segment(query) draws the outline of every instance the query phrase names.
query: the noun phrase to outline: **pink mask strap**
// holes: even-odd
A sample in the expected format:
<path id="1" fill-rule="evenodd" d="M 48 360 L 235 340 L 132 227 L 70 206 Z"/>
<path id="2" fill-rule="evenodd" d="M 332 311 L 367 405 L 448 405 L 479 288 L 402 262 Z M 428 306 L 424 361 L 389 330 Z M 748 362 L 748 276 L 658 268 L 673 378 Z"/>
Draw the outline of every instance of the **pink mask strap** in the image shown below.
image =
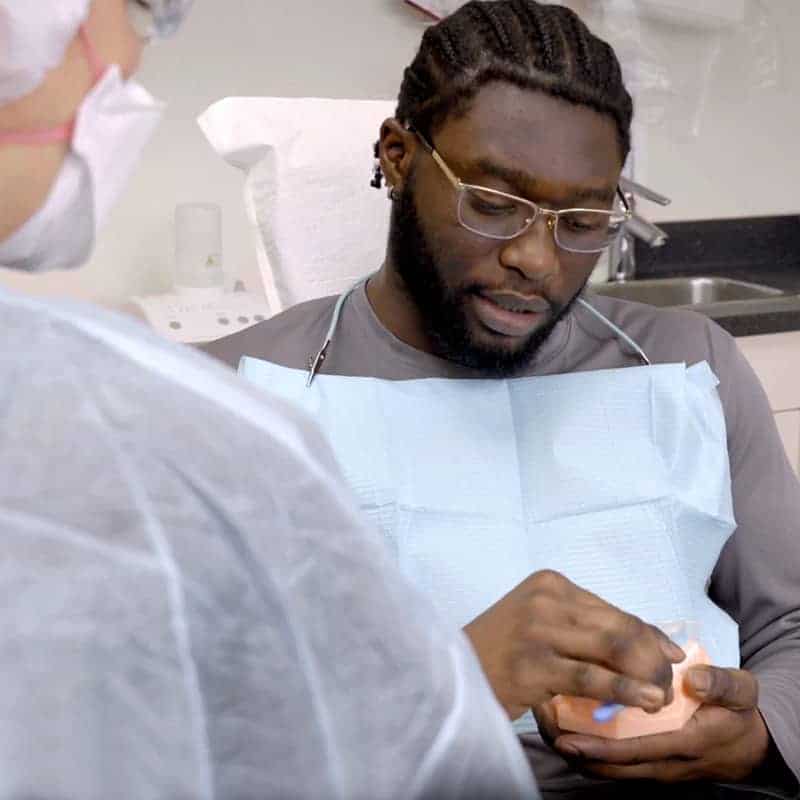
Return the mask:
<path id="1" fill-rule="evenodd" d="M 43 146 L 72 140 L 75 123 L 74 119 L 63 125 L 45 129 L 36 129 L 24 131 L 18 131 L 0 132 L 0 145 Z M 80 27 L 79 34 L 91 73 L 93 87 L 97 84 L 104 74 L 106 67 L 96 50 L 92 42 L 85 24 Z"/>

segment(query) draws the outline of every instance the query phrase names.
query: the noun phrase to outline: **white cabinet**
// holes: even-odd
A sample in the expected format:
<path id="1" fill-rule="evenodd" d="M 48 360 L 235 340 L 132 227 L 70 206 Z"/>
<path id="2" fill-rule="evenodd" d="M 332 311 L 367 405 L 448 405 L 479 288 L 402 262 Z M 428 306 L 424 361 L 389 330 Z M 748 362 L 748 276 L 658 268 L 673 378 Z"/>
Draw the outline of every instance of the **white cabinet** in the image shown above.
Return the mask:
<path id="1" fill-rule="evenodd" d="M 741 350 L 752 366 L 764 386 L 788 455 L 796 471 L 800 472 L 800 332 L 738 338 L 737 342 Z"/>

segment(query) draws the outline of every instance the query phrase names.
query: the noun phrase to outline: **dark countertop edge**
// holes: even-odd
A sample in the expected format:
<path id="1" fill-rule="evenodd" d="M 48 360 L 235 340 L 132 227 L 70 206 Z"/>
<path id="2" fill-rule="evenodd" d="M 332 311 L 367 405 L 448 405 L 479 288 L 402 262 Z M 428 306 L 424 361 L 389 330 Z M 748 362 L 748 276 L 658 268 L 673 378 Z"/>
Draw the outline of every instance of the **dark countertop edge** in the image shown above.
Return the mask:
<path id="1" fill-rule="evenodd" d="M 787 312 L 780 314 L 757 314 L 733 316 L 719 316 L 709 315 L 712 320 L 734 337 L 738 338 L 796 332 L 800 331 L 800 310 L 793 312 Z"/>
<path id="2" fill-rule="evenodd" d="M 765 335 L 800 331 L 800 296 L 788 296 L 769 300 L 741 301 L 690 307 L 694 311 L 705 315 L 714 321 L 734 337 Z"/>

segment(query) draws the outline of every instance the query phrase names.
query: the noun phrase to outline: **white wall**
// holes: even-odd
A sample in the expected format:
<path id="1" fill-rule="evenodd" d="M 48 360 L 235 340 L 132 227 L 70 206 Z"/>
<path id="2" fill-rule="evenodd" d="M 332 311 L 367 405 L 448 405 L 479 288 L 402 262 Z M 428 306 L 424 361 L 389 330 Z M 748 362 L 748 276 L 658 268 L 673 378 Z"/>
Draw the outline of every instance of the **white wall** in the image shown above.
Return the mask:
<path id="1" fill-rule="evenodd" d="M 748 20 L 758 19 L 757 4 L 770 12 L 765 37 L 776 36 L 782 72 L 777 88 L 751 92 L 749 72 L 755 68 L 741 38 L 730 34 L 723 37 L 721 50 L 703 90 L 705 105 L 696 118 L 699 136 L 694 137 L 670 124 L 645 128 L 637 176 L 646 184 L 672 198 L 674 203 L 665 209 L 647 204 L 641 209 L 655 221 L 681 220 L 699 218 L 753 216 L 800 212 L 800 150 L 800 48 L 796 47 L 800 34 L 800 2 L 796 0 L 749 0 Z M 709 34 L 690 34 L 663 26 L 661 32 L 682 74 L 703 77 L 703 60 L 697 52 L 712 39 Z"/>
<path id="2" fill-rule="evenodd" d="M 396 96 L 403 69 L 412 57 L 425 26 L 424 19 L 395 0 L 199 0 L 178 39 L 149 48 L 140 78 L 154 93 L 171 103 L 164 124 L 147 150 L 141 168 L 102 235 L 95 256 L 87 267 L 73 274 L 30 277 L 0 273 L 1 283 L 31 293 L 74 296 L 119 305 L 132 295 L 164 291 L 172 284 L 172 216 L 175 204 L 190 201 L 217 202 L 223 207 L 225 267 L 256 289 L 258 278 L 250 234 L 241 203 L 241 175 L 214 156 L 193 121 L 214 100 L 231 95 L 266 95 L 383 98 Z M 800 103 L 800 2 L 796 0 L 766 0 L 781 36 L 784 80 L 780 89 L 752 95 L 739 90 L 743 74 L 736 47 L 725 48 L 707 89 L 708 107 L 700 119 L 699 138 L 676 138 L 668 127 L 648 129 L 643 138 L 638 177 L 675 200 L 668 209 L 646 209 L 657 220 L 798 212 Z M 696 38 L 673 32 L 670 46 L 684 69 L 691 66 Z"/>

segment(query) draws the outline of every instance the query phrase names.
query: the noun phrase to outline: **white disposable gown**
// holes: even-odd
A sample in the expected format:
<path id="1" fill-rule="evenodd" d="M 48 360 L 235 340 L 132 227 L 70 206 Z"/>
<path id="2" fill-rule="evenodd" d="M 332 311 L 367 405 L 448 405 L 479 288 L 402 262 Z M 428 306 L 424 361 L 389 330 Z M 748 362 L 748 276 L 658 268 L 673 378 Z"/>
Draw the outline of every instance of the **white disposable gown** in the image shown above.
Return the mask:
<path id="1" fill-rule="evenodd" d="M 529 767 L 461 632 L 446 625 L 394 569 L 376 536 L 359 517 L 325 444 L 312 423 L 277 400 L 271 402 L 201 356 L 162 342 L 136 325 L 90 308 L 46 303 L 4 294 L 0 296 L 0 527 L 3 544 L 0 562 L 0 798 L 99 800 L 297 798 L 519 798 L 536 796 Z"/>

